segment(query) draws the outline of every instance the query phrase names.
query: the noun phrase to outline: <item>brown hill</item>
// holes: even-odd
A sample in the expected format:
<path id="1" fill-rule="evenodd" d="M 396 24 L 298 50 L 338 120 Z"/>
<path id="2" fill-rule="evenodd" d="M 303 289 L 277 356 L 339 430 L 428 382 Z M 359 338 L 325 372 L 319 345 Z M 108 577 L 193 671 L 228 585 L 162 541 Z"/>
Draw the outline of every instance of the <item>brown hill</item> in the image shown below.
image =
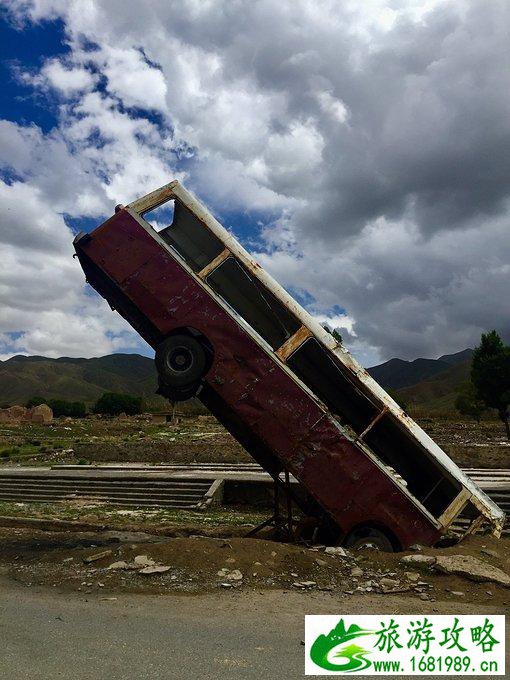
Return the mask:
<path id="1" fill-rule="evenodd" d="M 22 404 L 32 397 L 37 396 L 77 401 L 93 402 L 105 391 L 127 393 L 151 399 L 161 399 L 155 395 L 157 382 L 156 373 L 152 359 L 135 354 L 115 354 L 89 359 L 64 357 L 56 359 L 35 356 L 31 357 L 16 356 L 0 363 L 0 402 L 11 404 Z"/>
<path id="2" fill-rule="evenodd" d="M 468 381 L 471 367 L 471 361 L 470 359 L 461 363 L 452 365 L 446 370 L 414 385 L 399 389 L 398 393 L 403 396 L 407 403 L 412 406 L 418 406 L 425 411 L 433 413 L 436 412 L 450 412 L 454 410 L 454 403 L 459 388 L 463 383 Z"/>

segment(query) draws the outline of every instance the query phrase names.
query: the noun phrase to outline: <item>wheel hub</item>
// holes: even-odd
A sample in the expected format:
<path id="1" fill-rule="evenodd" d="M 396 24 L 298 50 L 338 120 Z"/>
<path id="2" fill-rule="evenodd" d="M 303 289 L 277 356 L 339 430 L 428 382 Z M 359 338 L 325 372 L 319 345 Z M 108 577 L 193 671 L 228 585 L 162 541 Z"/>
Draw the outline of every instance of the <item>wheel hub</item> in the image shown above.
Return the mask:
<path id="1" fill-rule="evenodd" d="M 184 372 L 189 370 L 193 364 L 193 356 L 187 347 L 176 347 L 169 355 L 167 361 L 168 367 L 175 372 Z"/>

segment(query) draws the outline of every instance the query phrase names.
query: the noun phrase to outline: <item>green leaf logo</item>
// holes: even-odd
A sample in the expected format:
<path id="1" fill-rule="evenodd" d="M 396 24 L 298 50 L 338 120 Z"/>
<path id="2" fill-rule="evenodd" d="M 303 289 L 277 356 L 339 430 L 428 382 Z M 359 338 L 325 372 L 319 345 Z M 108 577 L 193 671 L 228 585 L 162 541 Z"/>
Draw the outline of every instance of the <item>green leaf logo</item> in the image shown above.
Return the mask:
<path id="1" fill-rule="evenodd" d="M 359 672 L 369 667 L 371 663 L 366 657 L 370 652 L 357 644 L 346 644 L 356 637 L 373 634 L 374 631 L 364 629 L 354 624 L 347 629 L 342 618 L 336 627 L 330 631 L 328 635 L 319 635 L 312 645 L 310 652 L 310 656 L 314 663 L 326 670 L 348 672 Z M 338 646 L 334 654 L 330 652 Z M 335 663 L 338 658 L 339 663 Z"/>

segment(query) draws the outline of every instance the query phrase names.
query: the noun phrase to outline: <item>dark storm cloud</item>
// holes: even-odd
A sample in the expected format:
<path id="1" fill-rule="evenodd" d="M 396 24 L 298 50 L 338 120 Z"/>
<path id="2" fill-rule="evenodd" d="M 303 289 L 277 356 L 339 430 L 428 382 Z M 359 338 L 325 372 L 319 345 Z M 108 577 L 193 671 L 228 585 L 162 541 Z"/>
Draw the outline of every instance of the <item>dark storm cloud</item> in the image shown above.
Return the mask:
<path id="1" fill-rule="evenodd" d="M 268 216 L 260 246 L 264 263 L 285 284 L 315 296 L 315 310 L 323 315 L 336 306 L 347 311 L 352 342 L 368 361 L 395 355 L 411 358 L 454 351 L 475 343 L 482 331 L 495 326 L 510 338 L 509 254 L 510 156 L 510 4 L 507 0 L 397 1 L 260 0 L 250 3 L 234 1 L 126 3 L 122 0 L 69 1 L 41 0 L 22 4 L 34 18 L 62 15 L 71 47 L 66 64 L 81 73 L 93 63 L 104 89 L 80 95 L 79 107 L 64 107 L 60 126 L 77 158 L 92 158 L 110 192 L 138 191 L 141 163 L 132 162 L 132 147 L 158 179 L 170 170 L 171 145 L 189 151 L 186 182 L 207 200 L 217 215 L 230 210 L 254 210 Z M 150 99 L 175 133 L 172 141 L 146 137 L 133 148 L 131 122 L 119 115 L 116 106 L 141 106 Z M 116 154 L 95 148 L 83 133 L 82 113 L 117 141 Z M 85 204 L 97 193 L 93 170 Z M 82 50 L 84 39 L 99 46 L 96 52 Z M 43 198 L 51 199 L 51 191 L 39 181 Z M 63 70 L 48 72 L 62 84 Z M 152 65 L 140 61 L 140 49 Z"/>

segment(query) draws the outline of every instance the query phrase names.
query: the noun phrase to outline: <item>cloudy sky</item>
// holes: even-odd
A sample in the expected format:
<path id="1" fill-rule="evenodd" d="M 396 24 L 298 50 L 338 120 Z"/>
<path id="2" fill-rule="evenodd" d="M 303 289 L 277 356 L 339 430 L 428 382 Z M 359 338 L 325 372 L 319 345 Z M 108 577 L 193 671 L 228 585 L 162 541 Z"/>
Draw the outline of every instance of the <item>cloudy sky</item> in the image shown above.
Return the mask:
<path id="1" fill-rule="evenodd" d="M 510 341 L 510 2 L 506 0 L 144 0 L 0 0 L 3 20 L 0 37 L 3 53 L 0 134 L 0 359 L 19 353 L 94 357 L 115 351 L 149 351 L 132 330 L 87 287 L 71 249 L 73 232 L 91 229 L 112 213 L 115 203 L 125 203 L 177 177 L 201 198 L 273 275 L 319 318 L 340 329 L 349 348 L 367 366 L 397 355 L 408 359 L 457 351 L 477 342 L 482 331 L 495 327 Z"/>

